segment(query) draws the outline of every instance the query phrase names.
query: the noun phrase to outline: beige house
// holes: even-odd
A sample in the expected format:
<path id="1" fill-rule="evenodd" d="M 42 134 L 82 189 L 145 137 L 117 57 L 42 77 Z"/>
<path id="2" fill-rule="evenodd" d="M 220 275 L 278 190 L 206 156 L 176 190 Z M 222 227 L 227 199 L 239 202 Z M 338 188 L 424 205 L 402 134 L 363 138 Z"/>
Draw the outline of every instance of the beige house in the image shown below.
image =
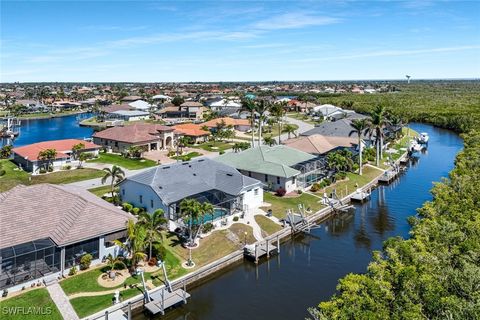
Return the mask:
<path id="1" fill-rule="evenodd" d="M 122 127 L 114 127 L 98 132 L 93 135 L 93 139 L 94 143 L 103 147 L 109 152 L 123 153 L 133 146 L 143 147 L 144 151 L 159 150 L 167 150 L 176 147 L 179 133 L 172 127 L 154 124 L 135 124 Z"/>

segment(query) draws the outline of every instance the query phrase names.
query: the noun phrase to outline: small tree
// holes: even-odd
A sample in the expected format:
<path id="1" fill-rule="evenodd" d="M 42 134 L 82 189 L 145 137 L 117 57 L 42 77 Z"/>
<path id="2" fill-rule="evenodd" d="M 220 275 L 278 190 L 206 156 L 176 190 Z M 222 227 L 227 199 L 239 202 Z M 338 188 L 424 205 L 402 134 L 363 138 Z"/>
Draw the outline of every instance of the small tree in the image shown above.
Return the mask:
<path id="1" fill-rule="evenodd" d="M 10 157 L 11 156 L 13 147 L 10 145 L 4 145 L 0 150 L 0 159 L 6 159 Z"/>
<path id="2" fill-rule="evenodd" d="M 171 102 L 176 106 L 179 106 L 184 103 L 184 99 L 183 98 L 179 96 L 175 96 L 172 100 Z"/>
<path id="3" fill-rule="evenodd" d="M 79 144 L 75 144 L 72 148 L 72 155 L 74 160 L 78 160 L 81 153 L 81 150 L 85 149 L 85 145 L 82 143 L 77 143 Z"/>
<path id="4" fill-rule="evenodd" d="M 124 179 L 125 175 L 124 171 L 119 167 L 115 165 L 111 167 L 113 168 L 104 168 L 105 174 L 102 178 L 101 183 L 105 184 L 108 179 L 110 179 L 111 193 L 113 199 L 114 196 L 114 188 L 115 184 L 120 182 Z"/>
<path id="5" fill-rule="evenodd" d="M 92 158 L 93 157 L 91 153 L 85 152 L 81 153 L 80 154 L 78 157 L 78 168 L 82 168 L 83 164 L 83 162 L 87 161 L 87 160 Z"/>
<path id="6" fill-rule="evenodd" d="M 82 256 L 80 260 L 80 269 L 83 270 L 88 269 L 90 266 L 93 259 L 93 257 L 92 255 L 87 253 Z"/>
<path id="7" fill-rule="evenodd" d="M 38 159 L 43 160 L 41 161 L 46 161 L 47 167 L 44 169 L 50 169 L 52 165 L 53 160 L 55 160 L 57 155 L 57 151 L 54 149 L 47 149 L 40 151 L 38 155 Z"/>

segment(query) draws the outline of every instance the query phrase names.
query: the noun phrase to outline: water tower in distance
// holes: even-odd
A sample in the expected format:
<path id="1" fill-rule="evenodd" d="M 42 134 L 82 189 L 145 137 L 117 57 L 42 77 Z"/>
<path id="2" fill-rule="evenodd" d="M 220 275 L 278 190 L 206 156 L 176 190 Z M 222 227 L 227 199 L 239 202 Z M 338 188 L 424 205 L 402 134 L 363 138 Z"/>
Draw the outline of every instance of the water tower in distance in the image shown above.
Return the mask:
<path id="1" fill-rule="evenodd" d="M 410 77 L 410 75 L 406 75 L 408 85 L 410 82 L 411 75 Z"/>

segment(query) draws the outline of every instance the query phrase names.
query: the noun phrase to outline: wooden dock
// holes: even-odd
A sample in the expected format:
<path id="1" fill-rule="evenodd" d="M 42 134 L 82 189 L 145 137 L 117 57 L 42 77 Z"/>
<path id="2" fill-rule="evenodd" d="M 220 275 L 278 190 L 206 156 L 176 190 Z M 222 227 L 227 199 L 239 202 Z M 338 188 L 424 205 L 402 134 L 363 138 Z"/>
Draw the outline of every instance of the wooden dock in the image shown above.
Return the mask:
<path id="1" fill-rule="evenodd" d="M 155 292 L 150 295 L 151 301 L 145 304 L 145 308 L 152 314 L 155 315 L 159 313 L 164 316 L 165 310 L 181 303 L 186 304 L 189 297 L 190 299 L 190 294 L 186 292 L 186 291 L 182 289 L 178 289 L 171 292 L 163 288 L 160 290 Z"/>
<path id="2" fill-rule="evenodd" d="M 351 195 L 350 200 L 353 201 L 362 203 L 369 200 L 370 198 L 370 193 L 365 191 L 363 191 L 360 189 Z"/>
<path id="3" fill-rule="evenodd" d="M 278 236 L 276 239 L 268 239 L 268 238 L 263 241 L 250 245 L 246 245 L 244 248 L 244 256 L 253 259 L 256 264 L 258 263 L 260 258 L 264 256 L 269 258 L 271 254 L 275 252 L 278 254 L 280 253 L 280 240 Z"/>
<path id="4" fill-rule="evenodd" d="M 387 170 L 378 178 L 378 182 L 387 184 L 394 180 L 397 176 L 398 175 L 398 171 L 394 170 Z"/>

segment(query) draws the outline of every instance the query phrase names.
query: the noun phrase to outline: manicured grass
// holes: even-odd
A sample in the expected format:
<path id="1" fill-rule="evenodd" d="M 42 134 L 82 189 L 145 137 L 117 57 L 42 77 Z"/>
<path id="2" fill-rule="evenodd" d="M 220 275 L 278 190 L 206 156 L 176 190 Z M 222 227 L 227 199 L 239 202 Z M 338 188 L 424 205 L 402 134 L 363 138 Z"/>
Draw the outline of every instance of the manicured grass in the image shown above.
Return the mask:
<path id="1" fill-rule="evenodd" d="M 298 113 L 294 112 L 296 113 L 286 113 L 287 117 L 293 118 L 313 125 L 319 123 L 323 122 L 321 121 L 315 121 L 309 116 L 303 113 Z"/>
<path id="2" fill-rule="evenodd" d="M 63 318 L 52 300 L 46 288 L 38 288 L 24 293 L 20 295 L 4 300 L 5 299 L 0 300 L 1 320 L 21 320 L 25 319 L 40 320 L 60 320 Z M 18 313 L 17 314 L 13 314 L 13 308 L 18 308 L 14 310 Z M 12 313 L 7 311 L 12 310 Z"/>
<path id="3" fill-rule="evenodd" d="M 206 142 L 195 146 L 195 148 L 199 148 L 208 151 L 213 152 L 217 152 L 224 151 L 228 149 L 231 149 L 234 143 L 233 143 L 217 141 L 215 142 Z"/>
<path id="4" fill-rule="evenodd" d="M 319 194 L 323 194 L 325 191 L 328 195 L 335 189 L 338 196 L 343 197 L 350 193 L 355 191 L 358 188 L 363 186 L 367 184 L 375 178 L 382 174 L 383 171 L 377 169 L 369 166 L 364 166 L 362 176 L 352 173 L 347 173 L 347 179 L 338 182 L 329 186 L 318 192 Z"/>
<path id="5" fill-rule="evenodd" d="M 74 309 L 79 317 L 82 318 L 91 315 L 104 309 L 112 305 L 113 293 L 108 293 L 110 294 L 96 296 L 86 297 L 80 297 L 72 299 L 70 301 Z M 143 293 L 139 286 L 138 288 L 130 288 L 126 290 L 120 292 L 121 300 L 126 300 L 137 295 Z"/>
<path id="6" fill-rule="evenodd" d="M 98 284 L 97 280 L 99 276 L 103 273 L 101 268 L 96 268 L 89 271 L 84 272 L 68 278 L 59 282 L 61 287 L 67 295 L 71 295 L 75 293 L 84 292 L 90 292 L 103 291 L 111 289 L 102 286 Z"/>
<path id="7" fill-rule="evenodd" d="M 280 219 L 285 218 L 287 209 L 291 209 L 298 213 L 298 204 L 302 204 L 306 208 L 310 208 L 313 213 L 319 210 L 325 206 L 318 202 L 322 199 L 307 193 L 303 193 L 297 197 L 280 197 L 268 192 L 264 192 L 264 201 L 271 204 L 271 206 L 262 208 L 265 210 L 271 209 L 274 216 Z"/>
<path id="8" fill-rule="evenodd" d="M 107 186 L 103 186 L 90 189 L 88 189 L 88 191 L 94 194 L 99 197 L 102 197 L 104 194 L 112 192 L 111 191 L 110 187 L 108 184 Z"/>
<path id="9" fill-rule="evenodd" d="M 117 154 L 107 153 L 100 153 L 98 158 L 92 159 L 87 162 L 102 163 L 116 165 L 130 170 L 134 170 L 151 167 L 157 165 L 156 161 L 145 159 L 129 159 Z"/>
<path id="10" fill-rule="evenodd" d="M 0 177 L 0 192 L 6 191 L 20 184 L 29 185 L 42 183 L 63 184 L 96 178 L 102 177 L 105 173 L 103 171 L 89 168 L 67 170 L 65 171 L 59 171 L 51 173 L 33 176 L 24 171 L 18 170 L 18 167 L 12 162 L 8 160 L 0 160 L 2 165 L 2 169 L 6 171 L 5 175 Z"/>
<path id="11" fill-rule="evenodd" d="M 32 184 L 46 183 L 59 184 L 64 184 L 71 183 L 79 181 L 86 180 L 103 177 L 105 173 L 104 171 L 95 169 L 87 168 L 83 168 L 81 169 L 75 169 L 63 171 L 59 171 L 51 173 L 39 175 L 32 176 Z"/>
<path id="12" fill-rule="evenodd" d="M 253 228 L 250 226 L 246 225 L 242 223 L 234 223 L 229 229 L 232 233 L 236 235 L 242 244 L 245 244 L 245 240 L 247 244 L 250 244 L 256 242 L 256 240 L 254 236 L 253 235 Z M 245 234 L 246 231 L 246 236 Z"/>
<path id="13" fill-rule="evenodd" d="M 190 161 L 191 159 L 202 155 L 201 153 L 194 151 L 192 152 L 188 152 L 190 153 L 178 156 L 175 156 L 171 157 L 172 159 L 184 161 Z"/>
<path id="14" fill-rule="evenodd" d="M 30 184 L 29 178 L 29 174 L 23 171 L 19 170 L 17 166 L 12 162 L 8 160 L 0 160 L 1 169 L 5 170 L 5 174 L 2 176 L 0 176 L 0 192 L 4 192 L 14 187 L 19 184 L 26 184 L 24 185 Z"/>
<path id="15" fill-rule="evenodd" d="M 275 233 L 282 229 L 282 226 L 281 226 L 274 222 L 270 219 L 264 216 L 260 215 L 256 215 L 254 216 L 255 220 L 262 230 L 266 235 L 270 235 Z"/>
<path id="16" fill-rule="evenodd" d="M 279 129 L 277 124 L 274 124 L 271 128 L 271 132 L 262 134 L 262 139 L 266 137 L 278 137 L 279 133 L 280 135 Z M 286 124 L 284 123 L 282 126 L 282 132 L 280 133 L 285 133 L 284 130 Z M 297 130 L 298 128 L 298 126 L 294 124 L 289 124 L 292 126 Z M 291 133 L 291 137 L 295 137 L 295 133 Z"/>

